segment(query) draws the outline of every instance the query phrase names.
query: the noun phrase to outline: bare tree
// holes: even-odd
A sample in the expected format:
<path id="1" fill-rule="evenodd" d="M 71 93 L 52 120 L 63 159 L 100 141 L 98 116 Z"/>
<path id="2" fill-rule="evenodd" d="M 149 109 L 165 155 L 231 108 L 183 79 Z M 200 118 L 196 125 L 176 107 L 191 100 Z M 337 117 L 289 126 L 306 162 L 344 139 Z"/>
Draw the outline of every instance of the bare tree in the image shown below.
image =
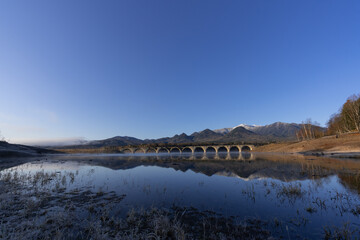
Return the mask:
<path id="1" fill-rule="evenodd" d="M 309 118 L 304 122 L 305 121 L 302 122 L 300 130 L 296 132 L 296 136 L 298 140 L 298 141 L 305 140 L 309 140 L 322 137 L 324 136 L 324 132 L 320 126 L 320 124 L 316 122 L 311 122 L 313 121 Z"/>
<path id="2" fill-rule="evenodd" d="M 329 135 L 337 135 L 343 132 L 343 128 L 344 129 L 342 125 L 342 118 L 340 113 L 332 114 L 328 122 L 327 123 L 327 128 L 328 126 L 327 133 Z"/>
<path id="3" fill-rule="evenodd" d="M 327 124 L 328 126 L 328 134 L 339 134 L 341 133 L 355 131 L 360 132 L 360 94 L 356 94 L 358 95 L 353 95 L 349 97 L 337 114 L 333 114 L 330 118 Z"/>
<path id="4" fill-rule="evenodd" d="M 352 131 L 354 130 L 358 132 L 360 131 L 360 95 L 351 95 L 347 100 L 342 109 L 341 114 L 343 118 L 344 124 L 344 128 L 348 131 Z"/>

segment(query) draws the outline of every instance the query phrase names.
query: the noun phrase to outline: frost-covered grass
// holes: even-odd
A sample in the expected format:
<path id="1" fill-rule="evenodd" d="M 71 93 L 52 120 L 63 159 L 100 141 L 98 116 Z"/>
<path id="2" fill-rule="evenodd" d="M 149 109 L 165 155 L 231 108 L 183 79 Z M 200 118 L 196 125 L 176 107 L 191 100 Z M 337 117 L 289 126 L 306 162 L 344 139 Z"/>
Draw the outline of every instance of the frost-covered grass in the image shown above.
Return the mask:
<path id="1" fill-rule="evenodd" d="M 270 237 L 270 233 L 263 228 L 263 222 L 257 220 L 237 221 L 232 218 L 223 217 L 212 212 L 202 212 L 192 208 L 184 208 L 160 209 L 156 208 L 146 209 L 135 209 L 125 210 L 119 207 L 122 200 L 125 196 L 116 194 L 112 192 L 92 192 L 88 190 L 75 189 L 70 191 L 63 190 L 68 182 L 74 180 L 75 174 L 63 174 L 58 172 L 48 173 L 41 171 L 34 174 L 27 174 L 14 171 L 3 173 L 0 177 L 0 186 L 2 190 L 0 194 L 0 239 L 250 239 L 266 239 Z"/>

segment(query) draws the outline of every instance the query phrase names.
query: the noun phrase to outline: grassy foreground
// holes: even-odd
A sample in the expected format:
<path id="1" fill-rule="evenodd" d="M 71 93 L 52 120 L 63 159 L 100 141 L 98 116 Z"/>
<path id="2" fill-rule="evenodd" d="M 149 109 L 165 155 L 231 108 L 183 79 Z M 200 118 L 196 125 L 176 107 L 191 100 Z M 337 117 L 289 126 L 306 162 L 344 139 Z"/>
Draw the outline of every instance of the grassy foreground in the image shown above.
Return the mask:
<path id="1" fill-rule="evenodd" d="M 67 192 L 64 187 L 67 181 L 72 181 L 73 175 L 45 174 L 41 172 L 32 177 L 28 175 L 15 174 L 3 174 L 0 178 L 0 187 L 2 191 L 0 195 L 0 239 L 85 239 L 272 239 L 270 234 L 263 226 L 263 222 L 255 219 L 239 221 L 230 217 L 224 217 L 213 212 L 205 211 L 200 211 L 194 208 L 182 208 L 174 207 L 170 209 L 160 209 L 156 208 L 144 209 L 130 209 L 125 212 L 117 207 L 125 196 L 117 195 L 113 192 L 101 192 L 81 191 L 77 189 Z M 52 181 L 56 181 L 51 192 L 41 187 L 48 184 Z M 21 184 L 26 181 L 31 182 L 32 186 Z"/>

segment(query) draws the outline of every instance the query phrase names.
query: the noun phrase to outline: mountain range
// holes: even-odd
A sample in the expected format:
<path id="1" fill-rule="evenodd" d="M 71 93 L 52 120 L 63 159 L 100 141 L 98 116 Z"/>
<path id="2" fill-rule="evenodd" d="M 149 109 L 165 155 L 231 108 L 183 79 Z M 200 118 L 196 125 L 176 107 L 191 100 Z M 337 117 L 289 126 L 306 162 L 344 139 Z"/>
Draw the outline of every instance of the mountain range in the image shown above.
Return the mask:
<path id="1" fill-rule="evenodd" d="M 184 133 L 175 135 L 172 137 L 167 137 L 156 139 L 147 139 L 143 140 L 132 137 L 124 136 L 118 136 L 102 140 L 89 141 L 82 144 L 62 147 L 60 148 L 91 148 L 117 146 L 135 145 L 148 144 L 181 144 L 204 143 L 240 143 L 244 142 L 249 143 L 265 143 L 283 141 L 289 141 L 297 139 L 295 133 L 301 129 L 302 124 L 277 122 L 275 123 L 263 126 L 241 124 L 232 128 L 225 128 L 212 130 L 208 129 L 188 135 Z M 319 128 L 324 131 L 325 131 L 325 128 Z"/>

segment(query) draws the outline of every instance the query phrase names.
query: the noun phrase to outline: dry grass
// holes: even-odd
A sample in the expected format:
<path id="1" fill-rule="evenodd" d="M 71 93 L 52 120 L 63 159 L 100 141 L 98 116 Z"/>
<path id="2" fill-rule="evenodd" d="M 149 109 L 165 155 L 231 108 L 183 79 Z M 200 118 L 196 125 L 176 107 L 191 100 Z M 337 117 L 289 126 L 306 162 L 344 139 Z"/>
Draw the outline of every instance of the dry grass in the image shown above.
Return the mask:
<path id="1" fill-rule="evenodd" d="M 290 183 L 289 185 L 283 185 L 280 190 L 279 192 L 278 190 L 278 195 L 284 195 L 288 197 L 289 198 L 297 198 L 302 196 L 303 194 L 303 192 L 301 188 L 301 184 L 300 183 L 294 184 Z"/>
<path id="2" fill-rule="evenodd" d="M 309 152 L 360 152 L 360 134 L 356 133 L 351 134 L 346 134 L 342 135 L 338 138 L 335 136 L 331 136 L 325 137 L 318 139 L 304 141 L 293 143 L 282 143 L 270 144 L 262 146 L 256 148 L 256 151 L 261 152 L 279 152 L 286 153 Z"/>
<path id="3" fill-rule="evenodd" d="M 329 240 L 327 239 L 343 240 L 358 239 L 360 234 L 359 230 L 353 230 L 350 228 L 350 224 L 345 224 L 341 227 L 337 227 L 335 226 L 329 227 L 325 227 L 324 230 L 324 239 Z"/>
<path id="4" fill-rule="evenodd" d="M 153 209 L 130 209 L 124 217 L 120 203 L 125 196 L 119 196 L 112 192 L 104 192 L 100 190 L 96 192 L 75 189 L 69 192 L 61 188 L 75 179 L 76 175 L 70 173 L 64 174 L 55 172 L 51 173 L 40 171 L 33 175 L 27 174 L 19 174 L 15 171 L 0 174 L 0 186 L 2 190 L 0 194 L 0 239 L 115 239 L 172 239 L 177 240 L 194 239 L 266 239 L 270 237 L 269 231 L 264 230 L 262 221 L 250 221 L 246 220 L 237 222 L 232 218 L 223 217 L 211 212 L 202 212 L 193 208 Z"/>

